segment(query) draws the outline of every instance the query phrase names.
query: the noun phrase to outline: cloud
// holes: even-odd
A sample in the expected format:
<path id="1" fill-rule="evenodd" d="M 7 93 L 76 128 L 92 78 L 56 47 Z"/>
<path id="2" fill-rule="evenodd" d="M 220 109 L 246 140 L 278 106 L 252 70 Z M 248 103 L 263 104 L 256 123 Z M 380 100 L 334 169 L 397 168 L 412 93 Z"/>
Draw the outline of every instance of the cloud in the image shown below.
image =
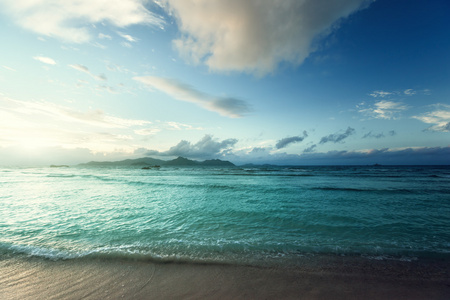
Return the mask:
<path id="1" fill-rule="evenodd" d="M 374 91 L 370 94 L 369 95 L 375 98 L 384 98 L 393 94 L 392 92 L 381 91 L 381 90 L 379 91 Z"/>
<path id="2" fill-rule="evenodd" d="M 385 137 L 383 133 L 373 134 L 371 130 L 370 132 L 366 133 L 362 138 L 364 139 L 365 138 L 375 138 L 377 139 Z"/>
<path id="3" fill-rule="evenodd" d="M 266 153 L 267 149 L 263 147 L 255 147 L 248 153 L 253 154 L 257 154 Z"/>
<path id="4" fill-rule="evenodd" d="M 106 34 L 100 33 L 98 35 L 99 40 L 100 39 L 106 39 L 111 40 L 112 38 L 111 36 Z"/>
<path id="5" fill-rule="evenodd" d="M 327 136 L 322 137 L 319 143 L 320 144 L 322 144 L 330 142 L 336 143 L 341 142 L 345 139 L 349 137 L 351 135 L 355 133 L 355 129 L 350 127 L 348 127 L 344 133 L 337 133 L 331 134 Z"/>
<path id="6" fill-rule="evenodd" d="M 1 66 L 7 70 L 15 72 L 17 71 L 15 69 L 8 66 L 3 65 Z"/>
<path id="7" fill-rule="evenodd" d="M 390 98 L 394 96 L 413 96 L 417 94 L 430 95 L 430 91 L 429 89 L 419 90 L 419 91 L 412 89 L 405 89 L 407 90 L 399 91 L 387 91 L 379 90 L 371 92 L 369 95 L 375 98 Z"/>
<path id="8" fill-rule="evenodd" d="M 300 142 L 304 140 L 308 135 L 306 131 L 304 131 L 303 134 L 303 136 L 296 136 L 284 138 L 278 141 L 275 147 L 278 149 L 281 149 L 286 147 L 290 144 Z"/>
<path id="9" fill-rule="evenodd" d="M 442 104 L 436 104 L 437 109 L 436 110 L 412 117 L 421 121 L 428 124 L 435 124 L 425 130 L 430 131 L 450 132 L 450 105 Z"/>
<path id="10" fill-rule="evenodd" d="M 314 144 L 309 147 L 303 150 L 303 153 L 310 153 L 315 151 L 315 149 L 317 146 L 318 145 Z"/>
<path id="11" fill-rule="evenodd" d="M 51 147 L 59 147 L 69 149 L 79 148 L 79 147 L 88 149 L 92 152 L 112 153 L 118 151 L 131 153 L 136 148 L 140 146 L 134 131 L 142 127 L 148 127 L 151 122 L 144 120 L 122 118 L 110 115 L 100 110 L 94 110 L 82 111 L 44 101 L 22 101 L 0 96 L 0 147 L 15 147 L 30 154 L 41 153 L 42 157 L 50 155 L 42 150 Z M 5 159 L 0 156 L 0 161 Z"/>
<path id="12" fill-rule="evenodd" d="M 168 150 L 162 152 L 154 150 L 149 151 L 146 155 L 173 156 L 181 156 L 189 158 L 215 158 L 222 155 L 236 144 L 238 140 L 236 139 L 227 139 L 222 141 L 218 141 L 214 139 L 211 135 L 205 135 L 201 140 L 194 144 L 188 141 L 184 140 L 181 141 L 176 145 L 172 147 Z"/>
<path id="13" fill-rule="evenodd" d="M 307 161 L 311 164 L 369 164 L 378 163 L 396 165 L 426 164 L 437 165 L 450 164 L 450 147 L 418 147 L 414 148 L 411 147 L 407 148 L 403 148 L 391 149 L 387 148 L 379 149 L 373 149 L 357 151 L 331 151 L 324 153 L 315 153 L 299 156 L 298 159 L 303 161 Z"/>
<path id="14" fill-rule="evenodd" d="M 190 86 L 173 79 L 168 79 L 150 76 L 146 76 L 144 77 L 133 77 L 134 80 L 141 82 L 165 93 L 177 100 L 193 103 L 207 110 L 219 113 L 221 115 L 233 118 L 241 117 L 246 113 L 250 111 L 250 109 L 246 102 L 242 100 L 230 97 L 217 97 L 209 95 L 197 90 Z"/>
<path id="15" fill-rule="evenodd" d="M 400 102 L 382 100 L 375 103 L 373 107 L 366 108 L 358 110 L 359 112 L 370 117 L 380 119 L 395 119 L 399 113 L 407 109 L 407 106 Z"/>
<path id="16" fill-rule="evenodd" d="M 194 63 L 205 63 L 211 70 L 220 71 L 242 71 L 262 75 L 272 72 L 280 62 L 299 64 L 312 52 L 316 49 L 314 43 L 320 35 L 325 35 L 335 28 L 338 21 L 363 8 L 373 1 L 359 0 L 341 0 L 337 1 L 317 0 L 290 0 L 272 1 L 250 0 L 230 0 L 226 1 L 214 0 L 164 0 L 164 5 L 177 22 L 182 36 L 174 41 L 175 46 L 183 57 Z"/>
<path id="17" fill-rule="evenodd" d="M 51 58 L 40 56 L 36 56 L 32 58 L 34 58 L 34 59 L 46 64 L 52 65 L 56 65 L 56 62 Z"/>
<path id="18" fill-rule="evenodd" d="M 160 129 L 156 128 L 145 128 L 143 129 L 139 129 L 134 131 L 136 134 L 141 135 L 147 136 L 148 135 L 154 135 L 161 131 Z"/>
<path id="19" fill-rule="evenodd" d="M 132 36 L 121 32 L 117 32 L 117 34 L 129 42 L 137 42 L 138 40 L 137 38 L 133 37 Z"/>
<path id="20" fill-rule="evenodd" d="M 87 67 L 83 65 L 75 64 L 73 65 L 69 65 L 69 67 L 70 67 L 81 72 L 83 72 L 89 75 L 95 79 L 101 81 L 106 81 L 107 79 L 105 75 L 103 74 L 96 75 L 91 72 Z"/>
<path id="21" fill-rule="evenodd" d="M 450 146 L 445 147 L 419 147 L 397 148 L 368 149 L 364 150 L 316 152 L 308 151 L 301 154 L 290 154 L 277 152 L 272 154 L 262 155 L 253 155 L 250 151 L 249 153 L 235 152 L 235 155 L 224 156 L 224 158 L 238 164 L 252 163 L 263 164 L 290 165 L 371 165 L 376 163 L 390 165 L 450 165 Z"/>
<path id="22" fill-rule="evenodd" d="M 406 95 L 411 96 L 417 94 L 417 91 L 416 91 L 412 89 L 407 89 L 406 91 L 405 89 L 403 93 Z"/>
<path id="23" fill-rule="evenodd" d="M 44 118 L 48 122 L 55 120 L 72 123 L 77 123 L 80 125 L 89 125 L 104 128 L 126 128 L 136 126 L 143 126 L 151 123 L 151 122 L 144 120 L 127 119 L 111 116 L 100 110 L 90 110 L 86 112 L 75 110 L 49 102 L 43 101 L 24 101 L 1 97 L 0 102 L 2 105 L 2 111 L 8 118 L 4 117 L 2 123 L 6 125 L 10 122 L 14 126 L 21 124 L 33 126 L 33 121 L 41 122 Z"/>
<path id="24" fill-rule="evenodd" d="M 89 24 L 109 23 L 120 28 L 138 24 L 158 26 L 163 26 L 164 20 L 147 9 L 144 5 L 148 2 L 144 0 L 127 0 L 115 1 L 112 3 L 108 0 L 68 0 L 62 1 L 52 0 L 48 1 L 40 0 L 33 1 L 25 0 L 3 0 L 1 4 L 6 15 L 10 16 L 22 27 L 42 35 L 57 38 L 68 42 L 79 43 L 89 42 L 92 38 Z"/>
<path id="25" fill-rule="evenodd" d="M 22 147 L 12 146 L 4 147 L 0 146 L 0 166 L 45 166 L 47 167 L 52 164 L 63 165 L 74 165 L 91 161 L 114 161 L 126 159 L 129 159 L 133 152 L 126 149 L 116 149 L 115 151 L 103 152 L 94 152 L 90 149 L 76 145 L 74 148 L 69 148 L 58 146 L 53 146 L 45 147 L 39 150 L 29 151 L 24 151 Z"/>

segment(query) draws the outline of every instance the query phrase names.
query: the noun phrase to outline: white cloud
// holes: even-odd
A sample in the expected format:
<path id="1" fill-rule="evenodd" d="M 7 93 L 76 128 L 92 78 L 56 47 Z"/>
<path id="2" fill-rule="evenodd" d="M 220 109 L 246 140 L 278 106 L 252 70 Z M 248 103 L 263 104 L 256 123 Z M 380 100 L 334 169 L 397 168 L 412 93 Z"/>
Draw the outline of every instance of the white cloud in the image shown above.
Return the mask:
<path id="1" fill-rule="evenodd" d="M 95 24 L 105 22 L 121 28 L 131 25 L 139 24 L 152 25 L 161 27 L 164 23 L 161 18 L 148 10 L 144 5 L 148 1 L 142 0 L 123 0 L 119 1 L 101 0 L 67 0 L 63 1 L 57 0 L 3 0 L 1 4 L 6 15 L 11 16 L 18 24 L 27 29 L 42 35 L 59 38 L 65 41 L 77 43 L 82 43 L 90 41 L 92 37 L 90 32 L 88 24 Z"/>
<path id="2" fill-rule="evenodd" d="M 210 111 L 216 112 L 224 116 L 234 118 L 241 117 L 250 110 L 246 102 L 239 99 L 228 97 L 217 97 L 206 94 L 174 79 L 168 79 L 150 76 L 143 77 L 134 77 L 133 79 L 143 83 L 161 91 L 169 95 L 175 99 L 192 103 Z"/>
<path id="3" fill-rule="evenodd" d="M 36 60 L 46 64 L 52 65 L 56 65 L 56 63 L 52 58 L 40 56 L 34 56 L 36 57 L 32 57 Z"/>
<path id="4" fill-rule="evenodd" d="M 112 38 L 111 36 L 106 34 L 100 33 L 98 35 L 99 40 L 100 39 L 106 39 L 111 40 Z"/>
<path id="5" fill-rule="evenodd" d="M 313 43 L 319 36 L 329 33 L 337 21 L 364 7 L 372 1 L 366 0 L 337 0 L 333 1 L 323 0 L 245 0 L 230 0 L 226 1 L 214 0 L 165 0 L 163 5 L 176 19 L 182 34 L 180 38 L 174 41 L 175 46 L 183 57 L 194 63 L 205 63 L 211 70 L 220 71 L 242 71 L 262 75 L 273 71 L 279 63 L 284 61 L 299 65 L 309 54 L 315 50 Z"/>
<path id="6" fill-rule="evenodd" d="M 175 156 L 181 156 L 191 158 L 216 158 L 219 156 L 225 155 L 238 141 L 237 139 L 228 139 L 221 141 L 216 140 L 210 135 L 205 135 L 201 140 L 194 144 L 188 141 L 184 140 L 181 141 L 176 145 L 172 147 L 168 150 L 163 152 L 152 150 L 149 151 L 148 155 Z"/>
<path id="7" fill-rule="evenodd" d="M 393 94 L 392 92 L 383 91 L 379 90 L 380 91 L 374 91 L 370 94 L 369 95 L 375 98 L 384 98 Z"/>
<path id="8" fill-rule="evenodd" d="M 450 132 L 450 105 L 440 104 L 436 105 L 437 109 L 436 110 L 417 116 L 411 117 L 421 121 L 428 124 L 434 124 L 427 129 L 428 130 L 433 131 Z"/>
<path id="9" fill-rule="evenodd" d="M 407 106 L 400 102 L 388 101 L 382 100 L 375 103 L 372 107 L 360 109 L 359 112 L 373 118 L 384 119 L 395 119 L 400 112 L 406 110 Z"/>
<path id="10" fill-rule="evenodd" d="M 145 128 L 143 129 L 139 129 L 134 131 L 136 134 L 141 135 L 147 136 L 148 135 L 154 135 L 161 131 L 160 129 L 156 128 Z"/>
<path id="11" fill-rule="evenodd" d="M 132 36 L 121 32 L 117 32 L 117 34 L 129 42 L 137 42 L 138 40 L 137 38 L 133 37 Z"/>
<path id="12" fill-rule="evenodd" d="M 3 65 L 1 66 L 7 70 L 15 72 L 16 70 L 15 69 L 8 66 Z"/>
<path id="13" fill-rule="evenodd" d="M 122 42 L 121 45 L 126 48 L 132 48 L 133 47 L 130 43 L 126 42 Z"/>
<path id="14" fill-rule="evenodd" d="M 405 95 L 411 96 L 417 94 L 417 91 L 416 91 L 412 89 L 408 89 L 403 92 Z"/>

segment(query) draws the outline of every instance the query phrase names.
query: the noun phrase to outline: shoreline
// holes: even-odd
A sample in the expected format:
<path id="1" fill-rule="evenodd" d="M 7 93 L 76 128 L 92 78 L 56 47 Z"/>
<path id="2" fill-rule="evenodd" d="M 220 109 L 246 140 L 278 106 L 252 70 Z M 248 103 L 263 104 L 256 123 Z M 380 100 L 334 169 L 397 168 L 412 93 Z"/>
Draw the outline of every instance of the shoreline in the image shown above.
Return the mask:
<path id="1" fill-rule="evenodd" d="M 125 260 L 79 259 L 50 261 L 46 259 L 29 257 L 12 257 L 0 258 L 0 299 L 175 299 L 409 299 L 447 299 L 450 294 L 450 263 L 449 259 L 433 260 L 420 260 L 411 262 L 370 260 L 356 257 L 319 256 L 312 260 L 306 260 L 295 267 L 271 267 L 219 264 L 165 263 Z"/>

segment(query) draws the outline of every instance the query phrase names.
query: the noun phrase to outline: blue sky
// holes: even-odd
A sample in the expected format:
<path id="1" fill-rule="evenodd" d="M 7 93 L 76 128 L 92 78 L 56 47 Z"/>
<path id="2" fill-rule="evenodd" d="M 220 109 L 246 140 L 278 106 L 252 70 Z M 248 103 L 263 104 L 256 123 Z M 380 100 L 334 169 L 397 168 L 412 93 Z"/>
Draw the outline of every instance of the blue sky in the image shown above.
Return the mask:
<path id="1" fill-rule="evenodd" d="M 104 0 L 52 1 L 0 0 L 0 165 L 67 163 L 72 164 L 95 160 L 115 160 L 148 156 L 166 159 L 182 156 L 199 160 L 219 158 L 237 163 L 316 164 L 450 164 L 450 25 L 446 15 L 450 8 L 449 1 L 365 0 L 316 1 L 277 0 L 219 1 L 210 0 L 156 1 L 125 0 L 114 2 Z"/>

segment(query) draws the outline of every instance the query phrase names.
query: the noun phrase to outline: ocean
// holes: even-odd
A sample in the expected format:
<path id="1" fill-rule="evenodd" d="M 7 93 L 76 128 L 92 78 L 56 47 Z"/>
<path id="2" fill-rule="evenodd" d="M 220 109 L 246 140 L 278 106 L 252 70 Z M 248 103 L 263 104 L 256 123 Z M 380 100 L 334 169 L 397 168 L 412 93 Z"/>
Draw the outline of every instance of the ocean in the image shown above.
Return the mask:
<path id="1" fill-rule="evenodd" d="M 450 166 L 310 166 L 306 167 L 235 167 L 225 168 L 203 167 L 184 168 L 168 167 L 148 170 L 126 167 L 0 168 L 0 257 L 44 258 L 53 260 L 100 259 L 127 259 L 160 262 L 182 262 L 257 265 L 263 264 L 293 266 L 307 258 L 321 255 L 344 256 L 355 256 L 371 260 L 388 260 L 413 261 L 419 259 L 449 258 L 450 251 Z"/>

